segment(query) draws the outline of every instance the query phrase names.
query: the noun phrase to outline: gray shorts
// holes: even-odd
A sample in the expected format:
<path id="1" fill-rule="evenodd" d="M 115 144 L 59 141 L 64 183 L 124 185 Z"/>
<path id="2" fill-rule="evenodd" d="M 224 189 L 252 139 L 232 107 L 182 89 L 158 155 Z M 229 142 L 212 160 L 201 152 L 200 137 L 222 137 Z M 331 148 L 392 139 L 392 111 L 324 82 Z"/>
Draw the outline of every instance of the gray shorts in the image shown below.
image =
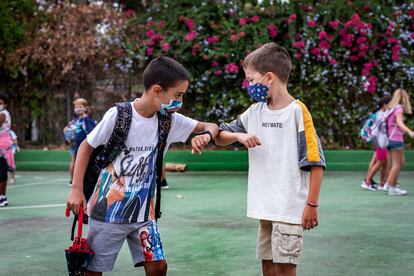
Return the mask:
<path id="1" fill-rule="evenodd" d="M 146 262 L 160 261 L 165 259 L 157 224 L 155 221 L 148 221 L 139 223 L 123 224 L 108 223 L 95 220 L 90 218 L 89 221 L 89 230 L 87 238 L 88 244 L 95 253 L 87 269 L 94 272 L 105 272 L 112 271 L 118 254 L 126 238 L 132 257 L 133 263 L 136 267 L 141 266 Z"/>

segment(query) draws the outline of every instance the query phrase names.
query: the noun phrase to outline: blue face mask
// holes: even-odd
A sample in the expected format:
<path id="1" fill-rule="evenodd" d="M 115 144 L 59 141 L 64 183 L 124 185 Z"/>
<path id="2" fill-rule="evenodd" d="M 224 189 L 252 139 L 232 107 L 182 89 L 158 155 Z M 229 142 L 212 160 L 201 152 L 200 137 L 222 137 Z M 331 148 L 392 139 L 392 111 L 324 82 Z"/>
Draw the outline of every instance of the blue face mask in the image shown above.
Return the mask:
<path id="1" fill-rule="evenodd" d="M 164 90 L 162 90 L 162 91 L 169 100 L 170 100 L 168 104 L 164 104 L 159 98 L 161 104 L 160 113 L 163 115 L 167 115 L 168 113 L 172 113 L 177 111 L 182 107 L 183 103 L 183 102 L 176 100 L 172 99 L 166 94 Z"/>
<path id="2" fill-rule="evenodd" d="M 248 86 L 248 92 L 250 96 L 250 97 L 257 101 L 267 103 L 267 99 L 269 88 L 268 86 L 261 84 L 261 82 L 265 77 L 265 75 L 262 79 L 255 84 L 251 85 Z"/>

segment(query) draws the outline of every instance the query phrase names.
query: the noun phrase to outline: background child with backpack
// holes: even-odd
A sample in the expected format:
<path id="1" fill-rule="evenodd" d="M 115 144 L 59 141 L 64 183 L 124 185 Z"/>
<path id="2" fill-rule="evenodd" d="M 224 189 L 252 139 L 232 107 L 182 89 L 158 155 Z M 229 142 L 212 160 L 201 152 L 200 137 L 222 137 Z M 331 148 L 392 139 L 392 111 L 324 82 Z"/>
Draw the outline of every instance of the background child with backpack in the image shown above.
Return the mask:
<path id="1" fill-rule="evenodd" d="M 374 141 L 375 151 L 371 161 L 365 178 L 362 183 L 361 187 L 366 190 L 373 191 L 377 191 L 379 187 L 383 187 L 387 178 L 388 174 L 388 164 L 387 159 L 388 151 L 386 147 L 380 147 L 378 143 Z M 385 116 L 388 109 L 386 105 L 390 102 L 391 98 L 390 96 L 385 96 L 380 99 L 379 104 L 379 109 L 373 113 L 373 116 L 369 118 L 372 120 L 371 130 L 370 129 L 371 135 L 378 132 L 374 130 L 372 128 L 378 127 L 382 123 L 379 121 L 384 120 L 384 116 Z M 380 184 L 378 185 L 373 179 L 373 178 L 379 169 L 381 172 Z"/>
<path id="2" fill-rule="evenodd" d="M 412 109 L 408 94 L 404 89 L 397 89 L 394 93 L 392 98 L 388 105 L 389 109 L 392 111 L 387 120 L 387 127 L 389 143 L 388 148 L 392 160 L 392 164 L 387 181 L 384 186 L 384 190 L 388 191 L 388 195 L 397 196 L 406 195 L 407 191 L 397 186 L 399 173 L 404 163 L 404 141 L 403 136 L 405 132 L 412 138 L 414 138 L 414 132 L 404 124 L 404 114 L 412 114 Z"/>

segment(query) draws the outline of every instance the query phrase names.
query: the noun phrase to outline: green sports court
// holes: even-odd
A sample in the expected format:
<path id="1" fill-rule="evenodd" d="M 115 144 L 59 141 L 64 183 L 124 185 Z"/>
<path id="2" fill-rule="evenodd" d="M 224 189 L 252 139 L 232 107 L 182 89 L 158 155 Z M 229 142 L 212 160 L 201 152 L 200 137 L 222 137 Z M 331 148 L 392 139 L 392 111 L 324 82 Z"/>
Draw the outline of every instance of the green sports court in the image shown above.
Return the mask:
<path id="1" fill-rule="evenodd" d="M 305 233 L 304 249 L 298 268 L 298 275 L 408 275 L 413 275 L 414 267 L 414 219 L 414 195 L 413 172 L 402 172 L 400 183 L 409 190 L 409 195 L 402 197 L 391 197 L 382 192 L 369 192 L 361 189 L 360 185 L 371 151 L 326 151 L 328 166 L 321 191 L 319 213 L 320 225 L 317 229 Z M 161 236 L 169 267 L 168 275 L 244 275 L 248 276 L 261 275 L 260 265 L 255 256 L 257 221 L 246 217 L 246 203 L 247 173 L 242 165 L 246 160 L 246 152 L 207 151 L 200 156 L 193 156 L 186 151 L 176 151 L 168 154 L 167 161 L 185 160 L 190 168 L 187 173 L 169 173 L 168 178 L 171 189 L 163 191 L 162 217 L 159 221 Z M 72 220 L 64 217 L 65 199 L 69 192 L 67 171 L 18 171 L 16 183 L 8 187 L 9 206 L 0 210 L 0 241 L 2 245 L 0 264 L 0 275 L 66 275 L 66 264 L 63 250 L 70 245 L 69 234 Z M 117 260 L 114 272 L 105 275 L 145 275 L 142 268 L 133 268 L 126 242 Z M 38 163 L 53 161 L 54 157 L 64 156 L 65 152 L 52 152 L 33 151 L 21 153 L 16 157 L 22 168 L 31 169 L 32 164 L 24 163 L 28 155 L 38 154 Z M 234 169 L 226 171 L 214 170 L 214 161 L 226 164 Z M 359 160 L 360 164 L 351 171 L 343 170 L 348 168 Z M 406 155 L 409 167 L 412 153 Z M 62 166 L 68 165 L 63 161 Z"/>

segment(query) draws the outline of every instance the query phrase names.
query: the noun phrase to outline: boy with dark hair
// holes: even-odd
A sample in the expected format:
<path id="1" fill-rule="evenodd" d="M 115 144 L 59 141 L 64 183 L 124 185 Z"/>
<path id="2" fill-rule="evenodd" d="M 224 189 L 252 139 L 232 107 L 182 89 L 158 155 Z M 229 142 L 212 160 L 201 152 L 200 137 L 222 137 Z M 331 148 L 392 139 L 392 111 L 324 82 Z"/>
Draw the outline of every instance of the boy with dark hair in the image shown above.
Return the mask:
<path id="1" fill-rule="evenodd" d="M 150 62 L 143 74 L 143 81 L 145 90 L 142 97 L 132 102 L 132 120 L 130 126 L 130 130 L 125 143 L 127 151 L 121 152 L 114 161 L 101 171 L 93 196 L 89 199 L 88 208 L 90 219 L 88 242 L 95 253 L 89 266 L 86 275 L 100 275 L 105 271 L 112 271 L 118 253 L 124 241 L 127 240 L 135 266 L 144 266 L 147 275 L 166 275 L 167 266 L 156 220 L 154 203 L 157 165 L 159 116 L 171 116 L 171 124 L 163 155 L 167 151 L 170 144 L 176 142 L 185 142 L 191 133 L 200 133 L 192 139 L 192 149 L 197 153 L 218 134 L 218 128 L 215 124 L 199 122 L 175 112 L 179 110 L 183 102 L 183 97 L 189 85 L 189 76 L 187 70 L 175 60 L 167 57 L 158 57 Z M 108 142 L 115 125 L 118 111 L 114 106 L 104 115 L 103 119 L 80 146 L 76 162 L 72 189 L 67 202 L 68 207 L 78 213 L 80 206 L 86 207 L 86 201 L 83 191 L 83 179 L 89 158 L 93 149 Z"/>
<path id="2" fill-rule="evenodd" d="M 243 65 L 247 80 L 249 84 L 248 91 L 251 97 L 260 102 L 252 105 L 234 121 L 220 126 L 220 132 L 216 139 L 217 145 L 227 145 L 237 142 L 242 144 L 249 149 L 249 172 L 248 185 L 247 216 L 258 219 L 259 223 L 257 246 L 257 256 L 262 262 L 263 275 L 295 275 L 298 258 L 302 250 L 303 229 L 312 229 L 318 225 L 318 217 L 317 213 L 318 199 L 325 163 L 323 152 L 309 112 L 304 104 L 294 98 L 288 93 L 287 84 L 292 65 L 288 52 L 275 43 L 268 43 L 248 55 L 245 59 Z"/>

